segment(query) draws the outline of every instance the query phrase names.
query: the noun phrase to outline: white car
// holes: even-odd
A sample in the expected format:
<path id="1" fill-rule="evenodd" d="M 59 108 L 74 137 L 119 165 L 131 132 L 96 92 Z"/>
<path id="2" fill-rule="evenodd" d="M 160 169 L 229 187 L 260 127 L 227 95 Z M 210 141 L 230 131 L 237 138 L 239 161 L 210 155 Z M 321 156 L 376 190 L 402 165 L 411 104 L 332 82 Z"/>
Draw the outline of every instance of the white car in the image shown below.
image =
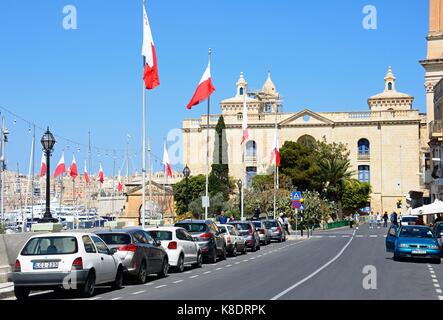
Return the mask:
<path id="1" fill-rule="evenodd" d="M 169 265 L 179 272 L 183 272 L 186 265 L 201 268 L 203 259 L 199 245 L 187 231 L 180 227 L 166 227 L 149 228 L 145 230 L 156 240 L 161 242 L 161 244 L 168 254 L 169 261 Z"/>
<path id="2" fill-rule="evenodd" d="M 218 225 L 220 232 L 224 235 L 227 251 L 231 256 L 235 257 L 239 252 L 243 254 L 247 254 L 247 247 L 245 239 L 233 225 L 223 224 L 222 225 Z"/>
<path id="3" fill-rule="evenodd" d="M 89 233 L 62 233 L 37 234 L 30 238 L 18 255 L 12 277 L 14 282 L 15 296 L 20 300 L 26 299 L 32 290 L 57 290 L 62 289 L 67 290 L 76 289 L 84 297 L 94 296 L 95 285 L 111 284 L 114 289 L 121 289 L 123 282 L 123 267 L 121 262 L 107 246 L 97 235 Z"/>

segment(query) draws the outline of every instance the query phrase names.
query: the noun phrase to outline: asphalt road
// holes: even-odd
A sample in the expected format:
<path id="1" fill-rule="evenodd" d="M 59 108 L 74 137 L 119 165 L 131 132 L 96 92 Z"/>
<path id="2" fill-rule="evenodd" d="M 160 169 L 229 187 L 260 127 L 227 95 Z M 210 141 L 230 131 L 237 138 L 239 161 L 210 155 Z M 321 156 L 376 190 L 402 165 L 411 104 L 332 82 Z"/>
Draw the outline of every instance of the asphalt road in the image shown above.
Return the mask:
<path id="1" fill-rule="evenodd" d="M 385 252 L 385 242 L 386 228 L 370 229 L 366 226 L 362 226 L 358 229 L 344 229 L 328 232 L 317 232 L 310 240 L 291 240 L 284 243 L 274 243 L 257 252 L 222 261 L 212 265 L 205 264 L 202 269 L 188 269 L 182 274 L 172 273 L 166 278 L 162 279 L 152 276 L 145 285 L 126 285 L 122 290 L 114 291 L 106 287 L 97 289 L 97 295 L 89 300 L 222 300 L 226 301 L 239 300 L 303 300 L 307 299 L 326 300 L 332 299 L 345 300 L 407 300 L 411 299 L 434 300 L 443 300 L 443 295 L 440 287 L 443 283 L 443 266 L 421 261 L 413 261 L 396 262 L 392 260 L 392 255 Z M 74 294 L 49 293 L 32 294 L 31 299 L 77 299 Z M 372 281 L 368 281 L 368 270 Z M 372 284 L 369 288 L 363 284 Z"/>

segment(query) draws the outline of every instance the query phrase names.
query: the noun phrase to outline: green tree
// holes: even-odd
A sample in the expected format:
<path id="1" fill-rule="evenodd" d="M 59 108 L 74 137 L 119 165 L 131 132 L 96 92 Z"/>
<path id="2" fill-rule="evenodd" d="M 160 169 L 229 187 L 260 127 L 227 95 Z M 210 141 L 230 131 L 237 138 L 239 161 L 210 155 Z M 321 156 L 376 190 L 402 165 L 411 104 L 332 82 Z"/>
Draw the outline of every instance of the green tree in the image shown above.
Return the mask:
<path id="1" fill-rule="evenodd" d="M 210 206 L 208 212 L 208 218 L 216 218 L 222 210 L 226 211 L 230 209 L 229 202 L 225 201 L 224 196 L 222 193 L 210 194 Z M 200 219 L 204 218 L 204 214 L 205 212 L 202 206 L 202 202 L 201 198 L 199 199 L 195 199 L 190 203 L 189 208 L 195 218 L 199 218 Z"/>
<path id="2" fill-rule="evenodd" d="M 275 182 L 274 178 L 274 174 L 261 174 L 263 175 L 258 175 L 253 177 L 252 182 L 252 188 L 254 191 L 258 191 L 273 190 Z M 291 190 L 292 188 L 292 182 L 290 178 L 283 174 L 279 174 L 279 187 L 280 189 Z"/>
<path id="3" fill-rule="evenodd" d="M 356 180 L 347 180 L 344 185 L 344 190 L 342 200 L 343 209 L 344 213 L 349 214 L 353 214 L 358 210 L 366 206 L 369 201 L 371 192 L 371 187 L 369 183 L 363 183 Z"/>
<path id="4" fill-rule="evenodd" d="M 200 207 L 201 205 L 201 197 L 205 194 L 205 189 L 206 179 L 204 175 L 199 175 L 195 176 L 191 176 L 189 179 L 188 200 L 190 205 L 193 201 L 200 201 Z M 186 195 L 186 179 L 184 179 L 173 186 L 174 198 L 176 205 L 176 209 L 179 214 L 185 213 Z"/>
<path id="5" fill-rule="evenodd" d="M 214 149 L 212 170 L 209 176 L 209 190 L 212 196 L 222 193 L 225 201 L 229 200 L 229 196 L 231 192 L 231 188 L 229 176 L 228 153 L 228 144 L 225 133 L 226 126 L 224 120 L 223 116 L 220 116 L 215 130 L 216 132 L 214 145 Z"/>

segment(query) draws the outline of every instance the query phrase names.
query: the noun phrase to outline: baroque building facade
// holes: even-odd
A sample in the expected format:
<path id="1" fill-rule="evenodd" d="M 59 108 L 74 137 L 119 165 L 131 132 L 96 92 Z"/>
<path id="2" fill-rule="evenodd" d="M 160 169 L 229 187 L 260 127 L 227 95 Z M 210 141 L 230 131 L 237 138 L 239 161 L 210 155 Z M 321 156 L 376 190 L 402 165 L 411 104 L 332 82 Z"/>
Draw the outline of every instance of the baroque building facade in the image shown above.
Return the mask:
<path id="1" fill-rule="evenodd" d="M 351 154 L 352 169 L 355 173 L 355 178 L 364 182 L 370 182 L 372 189 L 371 201 L 367 209 L 380 212 L 398 210 L 397 203 L 400 198 L 405 204 L 411 191 L 423 194 L 424 188 L 423 174 L 425 163 L 424 153 L 428 140 L 428 133 L 426 116 L 413 107 L 414 97 L 396 90 L 396 79 L 390 67 L 384 79 L 384 90 L 368 99 L 368 110 L 352 112 L 317 112 L 307 109 L 289 113 L 283 112 L 279 93 L 271 78 L 270 72 L 261 90 L 252 92 L 248 90 L 246 80 L 242 72 L 236 86 L 236 93 L 234 97 L 221 101 L 220 107 L 226 126 L 225 134 L 228 145 L 228 157 L 226 161 L 229 165 L 231 176 L 240 179 L 245 169 L 248 186 L 253 176 L 270 172 L 272 168 L 270 164 L 274 138 L 275 126 L 278 126 L 280 147 L 287 141 L 297 141 L 302 138 L 311 137 L 316 140 L 326 139 L 330 143 L 334 142 L 346 144 Z M 184 119 L 183 124 L 183 160 L 189 167 L 194 175 L 205 174 L 206 135 L 208 114 L 196 119 Z M 242 111 L 245 94 L 247 103 L 249 132 L 249 138 L 244 152 L 241 145 L 242 135 Z M 209 115 L 209 152 L 211 163 L 214 149 L 215 128 L 220 115 Z M 243 151 L 245 155 L 245 165 L 242 160 Z"/>

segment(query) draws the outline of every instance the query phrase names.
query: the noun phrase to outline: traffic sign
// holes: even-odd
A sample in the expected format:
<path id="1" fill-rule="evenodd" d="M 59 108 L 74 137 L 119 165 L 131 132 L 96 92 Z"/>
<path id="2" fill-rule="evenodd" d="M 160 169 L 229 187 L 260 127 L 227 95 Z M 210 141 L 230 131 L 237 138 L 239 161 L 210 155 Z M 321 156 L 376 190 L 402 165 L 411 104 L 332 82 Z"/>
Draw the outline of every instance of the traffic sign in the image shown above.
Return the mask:
<path id="1" fill-rule="evenodd" d="M 297 191 L 296 192 L 292 192 L 292 196 L 291 197 L 292 201 L 300 201 L 302 198 L 301 192 Z"/>
<path id="2" fill-rule="evenodd" d="M 293 209 L 300 209 L 302 205 L 300 201 L 292 201 L 292 205 Z"/>
<path id="3" fill-rule="evenodd" d="M 306 210 L 305 209 L 305 205 L 303 204 L 301 204 L 300 209 L 302 211 Z"/>

